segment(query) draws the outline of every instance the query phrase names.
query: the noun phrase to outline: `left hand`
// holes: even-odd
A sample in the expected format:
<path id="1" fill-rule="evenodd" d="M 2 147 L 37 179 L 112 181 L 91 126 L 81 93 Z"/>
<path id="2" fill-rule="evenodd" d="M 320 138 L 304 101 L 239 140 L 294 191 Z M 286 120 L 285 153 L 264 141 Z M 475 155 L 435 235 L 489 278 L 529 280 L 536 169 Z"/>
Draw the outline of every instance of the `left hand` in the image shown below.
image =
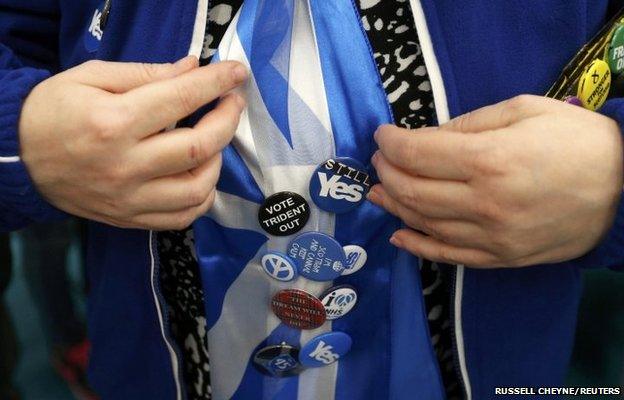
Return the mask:
<path id="1" fill-rule="evenodd" d="M 476 267 L 517 267 L 566 261 L 583 255 L 596 246 L 612 224 L 622 190 L 624 169 L 620 128 L 613 120 L 594 112 L 553 100 L 534 96 L 521 96 L 510 100 L 463 115 L 438 128 L 427 128 L 411 131 L 391 126 L 382 126 L 375 136 L 380 149 L 372 160 L 382 183 L 372 188 L 369 199 L 398 217 L 410 228 L 397 231 L 391 239 L 392 243 L 417 255 L 434 261 Z"/>

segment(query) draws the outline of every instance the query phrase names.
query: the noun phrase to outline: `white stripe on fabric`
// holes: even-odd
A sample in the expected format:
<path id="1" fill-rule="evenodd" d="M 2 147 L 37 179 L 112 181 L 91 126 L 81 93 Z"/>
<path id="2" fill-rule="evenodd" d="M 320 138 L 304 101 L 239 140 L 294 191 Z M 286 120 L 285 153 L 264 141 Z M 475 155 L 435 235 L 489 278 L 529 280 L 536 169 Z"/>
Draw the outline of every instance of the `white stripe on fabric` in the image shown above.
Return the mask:
<path id="1" fill-rule="evenodd" d="M 21 160 L 19 156 L 12 156 L 10 157 L 0 157 L 0 163 L 16 163 L 20 161 Z"/>
<path id="2" fill-rule="evenodd" d="M 434 97 L 435 108 L 438 121 L 441 124 L 449 121 L 450 117 L 446 91 L 440 68 L 435 53 L 434 47 L 431 38 L 423 8 L 420 0 L 409 0 L 412 10 L 426 66 L 431 84 Z"/>
<path id="3" fill-rule="evenodd" d="M 467 369 L 462 323 L 462 309 L 463 287 L 465 268 L 463 265 L 458 265 L 456 273 L 454 312 L 455 338 L 458 354 L 458 360 L 462 377 L 462 379 L 468 400 L 472 399 L 471 385 Z"/>
<path id="4" fill-rule="evenodd" d="M 206 27 L 208 15 L 208 6 L 209 0 L 198 0 L 197 11 L 194 26 L 192 39 L 188 53 L 188 55 L 192 55 L 197 57 L 199 59 L 201 55 L 203 48 L 206 30 Z"/>
<path id="5" fill-rule="evenodd" d="M 420 0 L 410 0 L 410 2 L 425 62 L 429 76 L 431 82 L 438 123 L 442 124 L 450 121 L 450 115 L 448 105 L 447 95 L 440 67 L 436 57 L 433 44 L 422 5 Z M 472 394 L 470 380 L 467 369 L 464 340 L 463 335 L 462 312 L 463 288 L 465 265 L 457 265 L 454 307 L 454 316 L 455 336 L 458 355 L 458 360 L 464 386 L 467 396 L 467 400 L 472 400 Z"/>
<path id="6" fill-rule="evenodd" d="M 172 345 L 167 337 L 165 329 L 163 315 L 160 302 L 157 295 L 155 285 L 155 259 L 153 247 L 154 240 L 154 231 L 149 231 L 149 244 L 151 264 L 151 269 L 150 273 L 151 277 L 151 288 L 154 301 L 157 311 L 161 334 L 170 355 L 176 390 L 176 400 L 182 400 L 182 392 L 181 383 L 179 379 L 179 363 L 175 352 Z"/>

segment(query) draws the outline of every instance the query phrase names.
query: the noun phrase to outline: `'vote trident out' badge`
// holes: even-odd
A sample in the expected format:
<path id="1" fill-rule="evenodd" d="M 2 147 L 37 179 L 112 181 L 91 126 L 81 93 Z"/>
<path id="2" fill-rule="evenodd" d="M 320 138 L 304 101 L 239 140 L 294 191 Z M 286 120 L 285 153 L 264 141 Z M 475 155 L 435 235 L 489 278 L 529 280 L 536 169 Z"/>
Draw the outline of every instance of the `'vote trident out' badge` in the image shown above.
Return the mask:
<path id="1" fill-rule="evenodd" d="M 276 236 L 288 236 L 298 232 L 305 226 L 309 219 L 310 215 L 310 208 L 308 203 L 301 195 L 291 192 L 279 192 L 267 198 L 265 202 L 259 209 L 258 218 L 260 224 L 263 229 L 270 234 Z"/>

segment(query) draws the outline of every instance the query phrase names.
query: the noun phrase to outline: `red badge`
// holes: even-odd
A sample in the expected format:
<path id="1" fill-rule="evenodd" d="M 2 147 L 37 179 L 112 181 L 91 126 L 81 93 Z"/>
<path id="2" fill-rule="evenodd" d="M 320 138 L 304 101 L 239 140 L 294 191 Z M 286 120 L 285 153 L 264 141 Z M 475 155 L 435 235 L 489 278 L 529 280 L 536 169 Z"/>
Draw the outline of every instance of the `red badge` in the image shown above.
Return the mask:
<path id="1" fill-rule="evenodd" d="M 273 311 L 283 323 L 294 328 L 301 329 L 315 329 L 321 326 L 326 320 L 326 314 L 325 307 L 319 299 L 312 295 L 303 291 L 294 289 L 283 290 L 275 294 L 271 302 L 271 306 Z"/>

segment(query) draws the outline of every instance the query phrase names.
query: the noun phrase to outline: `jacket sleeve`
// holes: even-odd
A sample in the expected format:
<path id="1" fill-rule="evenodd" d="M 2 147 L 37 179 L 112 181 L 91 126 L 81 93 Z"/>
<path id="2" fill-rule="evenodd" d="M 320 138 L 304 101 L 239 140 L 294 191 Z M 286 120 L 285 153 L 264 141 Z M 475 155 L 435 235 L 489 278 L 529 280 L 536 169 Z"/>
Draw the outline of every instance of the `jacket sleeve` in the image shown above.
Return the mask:
<path id="1" fill-rule="evenodd" d="M 25 99 L 33 87 L 50 76 L 50 72 L 46 70 L 23 66 L 8 48 L 0 44 L 0 231 L 8 231 L 18 229 L 32 222 L 58 219 L 62 214 L 44 201 L 37 192 L 20 157 L 18 128 L 21 109 Z"/>
<path id="2" fill-rule="evenodd" d="M 584 256 L 571 262 L 582 268 L 609 268 L 624 272 L 624 197 L 622 197 L 618 206 L 614 222 L 611 228 L 598 246 Z M 623 134 L 624 134 L 624 98 L 620 98 L 610 100 L 601 108 L 600 113 L 613 119 L 618 123 Z"/>
<path id="3" fill-rule="evenodd" d="M 57 69 L 58 51 L 58 17 L 56 0 L 0 0 L 0 232 L 18 229 L 30 223 L 62 218 L 63 214 L 50 205 L 38 194 L 20 157 L 18 126 L 23 102 L 32 89 L 40 82 L 48 78 Z"/>

